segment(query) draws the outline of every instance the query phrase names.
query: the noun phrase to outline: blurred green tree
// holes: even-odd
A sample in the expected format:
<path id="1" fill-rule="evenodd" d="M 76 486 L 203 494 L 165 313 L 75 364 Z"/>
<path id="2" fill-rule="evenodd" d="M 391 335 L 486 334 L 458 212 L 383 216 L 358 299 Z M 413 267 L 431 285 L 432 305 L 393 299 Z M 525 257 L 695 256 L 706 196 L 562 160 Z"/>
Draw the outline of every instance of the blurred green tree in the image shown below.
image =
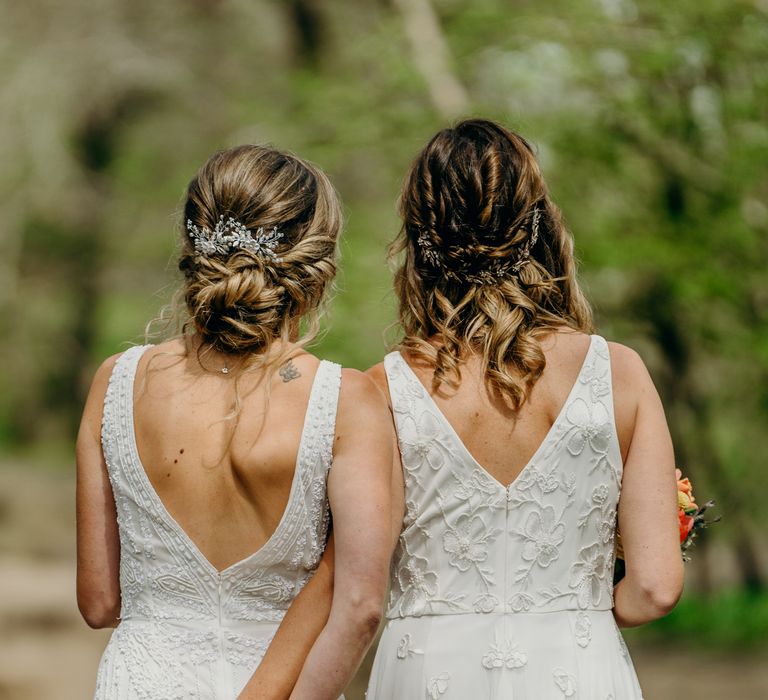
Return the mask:
<path id="1" fill-rule="evenodd" d="M 5 79 L 0 87 L 0 202 L 3 254 L 0 258 L 0 363 L 0 443 L 9 449 L 31 443 L 69 441 L 94 363 L 141 336 L 143 325 L 170 296 L 168 264 L 174 248 L 174 209 L 192 172 L 213 149 L 245 141 L 266 141 L 298 151 L 330 171 L 346 203 L 348 224 L 343 249 L 343 270 L 321 352 L 355 367 L 375 362 L 384 351 L 383 331 L 395 316 L 383 251 L 397 228 L 394 201 L 408 162 L 431 134 L 456 115 L 476 113 L 499 119 L 533 139 L 554 194 L 573 228 L 602 333 L 637 347 L 648 362 L 667 405 L 682 466 L 695 479 L 699 493 L 718 497 L 727 520 L 698 555 L 696 583 L 704 589 L 729 581 L 764 588 L 766 552 L 758 536 L 766 521 L 753 487 L 763 475 L 768 410 L 768 71 L 768 3 L 764 0 L 681 0 L 673 5 L 659 0 L 554 0 L 546 5 L 530 0 L 413 0 L 289 0 L 198 0 L 73 2 L 33 1 L 5 5 L 0 54 Z M 715 566 L 723 551 L 732 554 L 733 567 Z"/>

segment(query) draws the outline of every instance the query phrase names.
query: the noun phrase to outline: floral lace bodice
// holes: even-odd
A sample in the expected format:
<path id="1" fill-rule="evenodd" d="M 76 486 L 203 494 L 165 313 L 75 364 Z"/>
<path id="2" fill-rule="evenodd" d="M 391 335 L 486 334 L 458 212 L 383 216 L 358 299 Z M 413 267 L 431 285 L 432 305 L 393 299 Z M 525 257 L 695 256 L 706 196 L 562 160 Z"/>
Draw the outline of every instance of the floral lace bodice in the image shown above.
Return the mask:
<path id="1" fill-rule="evenodd" d="M 116 362 L 105 398 L 102 431 L 102 445 L 117 509 L 120 543 L 121 622 L 111 642 L 101 665 L 100 688 L 116 662 L 108 656 L 120 652 L 134 692 L 124 697 L 199 697 L 184 685 L 182 672 L 172 672 L 179 665 L 210 666 L 211 683 L 223 689 L 227 684 L 220 677 L 221 663 L 244 667 L 246 679 L 261 658 L 281 618 L 316 567 L 326 544 L 329 520 L 326 481 L 331 462 L 341 367 L 331 362 L 321 362 L 311 391 L 288 505 L 274 533 L 258 551 L 222 571 L 216 570 L 167 511 L 145 473 L 138 455 L 133 420 L 133 390 L 136 367 L 147 345 L 128 349 Z M 208 696 L 198 688 L 201 697 L 231 697 L 227 691 Z"/>
<path id="2" fill-rule="evenodd" d="M 414 373 L 397 351 L 384 358 L 403 464 L 406 493 L 406 514 L 394 561 L 388 618 L 398 618 L 430 614 L 544 612 L 567 610 L 607 610 L 612 608 L 612 575 L 614 559 L 616 516 L 622 473 L 622 462 L 614 424 L 610 363 L 606 340 L 594 335 L 575 384 L 552 428 L 515 481 L 505 488 L 474 460 Z"/>

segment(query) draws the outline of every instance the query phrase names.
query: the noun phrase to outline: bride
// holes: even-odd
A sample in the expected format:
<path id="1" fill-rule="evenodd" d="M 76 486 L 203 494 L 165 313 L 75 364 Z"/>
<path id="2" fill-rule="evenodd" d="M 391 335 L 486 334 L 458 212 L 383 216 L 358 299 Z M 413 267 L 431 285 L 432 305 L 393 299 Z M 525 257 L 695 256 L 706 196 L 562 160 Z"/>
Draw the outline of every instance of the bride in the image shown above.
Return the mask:
<path id="1" fill-rule="evenodd" d="M 591 334 L 591 312 L 576 282 L 572 241 L 548 193 L 531 148 L 523 138 L 488 120 L 469 120 L 438 133 L 418 156 L 406 180 L 401 202 L 403 262 L 395 277 L 404 341 L 373 373 L 390 396 L 402 457 L 406 511 L 394 562 L 386 626 L 377 653 L 367 696 L 369 700 L 477 698 L 624 700 L 642 697 L 636 676 L 617 626 L 639 625 L 669 612 L 680 594 L 683 576 L 677 528 L 675 473 L 671 442 L 659 398 L 640 359 L 631 350 Z M 613 569 L 617 515 L 626 562 L 626 577 L 613 589 Z"/>
<path id="2" fill-rule="evenodd" d="M 389 531 L 393 435 L 386 403 L 372 381 L 361 373 L 318 359 L 304 350 L 316 327 L 317 311 L 336 272 L 337 237 L 341 227 L 340 204 L 323 172 L 293 155 L 258 146 L 243 146 L 215 154 L 190 183 L 185 204 L 179 265 L 188 319 L 182 337 L 158 345 L 134 347 L 105 361 L 96 374 L 84 412 L 77 445 L 78 604 L 91 627 L 116 627 L 99 665 L 96 699 L 234 699 L 248 682 L 248 698 L 285 698 L 301 698 L 338 698 L 362 658 L 380 619 L 392 542 Z M 298 599 L 264 664 L 259 665 L 284 615 L 318 567 L 333 516 L 334 586 L 327 566 L 308 584 L 308 599 L 333 595 L 329 614 L 307 616 L 307 604 Z"/>
<path id="3" fill-rule="evenodd" d="M 390 602 L 367 693 L 368 700 L 527 699 L 638 700 L 643 696 L 619 628 L 643 624 L 669 612 L 681 594 L 683 569 L 678 537 L 674 456 L 660 399 L 640 358 L 630 349 L 592 334 L 591 311 L 576 280 L 572 240 L 549 194 L 530 146 L 522 137 L 489 120 L 469 120 L 438 133 L 420 153 L 407 176 L 401 200 L 402 229 L 396 248 L 404 257 L 394 279 L 404 337 L 399 349 L 369 371 L 391 402 L 402 462 L 394 509 L 399 539 L 392 566 Z M 627 574 L 614 588 L 613 567 L 619 530 Z M 321 587 L 306 591 L 316 618 L 326 614 Z"/>

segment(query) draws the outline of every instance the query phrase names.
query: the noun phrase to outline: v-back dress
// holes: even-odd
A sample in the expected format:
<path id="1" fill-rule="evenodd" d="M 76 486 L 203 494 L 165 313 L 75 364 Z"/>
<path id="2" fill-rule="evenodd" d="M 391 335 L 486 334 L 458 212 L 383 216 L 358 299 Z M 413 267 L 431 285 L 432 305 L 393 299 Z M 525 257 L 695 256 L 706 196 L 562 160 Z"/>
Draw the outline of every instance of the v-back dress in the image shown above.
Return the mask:
<path id="1" fill-rule="evenodd" d="M 258 551 L 219 572 L 204 556 L 165 508 L 139 460 L 133 421 L 133 386 L 138 361 L 149 345 L 130 348 L 116 362 L 105 398 L 102 431 L 102 445 L 117 509 L 120 543 L 121 619 L 106 648 L 99 667 L 95 696 L 96 700 L 233 700 L 256 669 L 288 607 L 315 570 L 326 544 L 329 519 L 326 483 L 331 462 L 341 367 L 325 360 L 319 364 L 310 395 L 292 484 L 286 509 L 274 533 Z"/>
<path id="2" fill-rule="evenodd" d="M 610 364 L 607 342 L 593 335 L 581 371 L 549 433 L 514 482 L 505 488 L 474 459 L 399 352 L 386 356 L 385 365 L 405 476 L 406 513 L 393 563 L 387 623 L 376 655 L 367 700 L 640 700 L 642 696 L 628 651 L 613 616 L 612 584 L 617 509 L 623 468 L 614 420 Z"/>

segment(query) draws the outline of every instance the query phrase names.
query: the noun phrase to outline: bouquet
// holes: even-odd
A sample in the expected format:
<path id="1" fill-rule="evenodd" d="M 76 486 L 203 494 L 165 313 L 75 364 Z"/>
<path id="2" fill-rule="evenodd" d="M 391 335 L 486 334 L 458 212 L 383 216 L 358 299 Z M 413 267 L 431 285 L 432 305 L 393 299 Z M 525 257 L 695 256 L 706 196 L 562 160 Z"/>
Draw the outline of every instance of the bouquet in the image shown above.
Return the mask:
<path id="1" fill-rule="evenodd" d="M 701 530 L 720 519 L 719 517 L 711 520 L 706 519 L 705 513 L 715 505 L 713 499 L 700 506 L 696 502 L 693 492 L 693 487 L 689 479 L 683 477 L 680 469 L 676 469 L 676 474 L 678 494 L 678 517 L 681 553 L 684 561 L 690 561 L 688 551 Z M 616 562 L 614 572 L 614 585 L 625 576 L 625 567 L 624 554 L 620 534 L 617 532 L 617 539 Z"/>

